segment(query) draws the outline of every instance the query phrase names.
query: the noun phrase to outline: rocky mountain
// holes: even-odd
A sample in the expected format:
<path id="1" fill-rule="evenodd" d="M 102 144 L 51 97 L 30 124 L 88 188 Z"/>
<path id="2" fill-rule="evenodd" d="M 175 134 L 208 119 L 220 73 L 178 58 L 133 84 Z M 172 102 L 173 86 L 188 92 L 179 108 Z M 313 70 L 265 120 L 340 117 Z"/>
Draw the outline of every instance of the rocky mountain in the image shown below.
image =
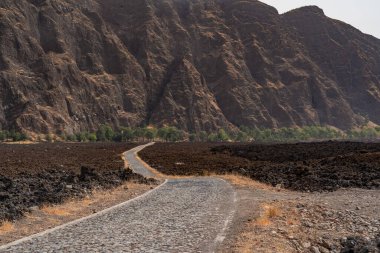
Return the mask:
<path id="1" fill-rule="evenodd" d="M 213 130 L 220 128 L 232 129 L 238 126 L 280 127 L 322 124 L 347 129 L 370 122 L 380 125 L 380 40 L 339 21 L 328 18 L 319 7 L 309 6 L 280 15 L 275 8 L 254 0 L 25 0 L 1 0 L 0 5 L 0 127 L 9 129 L 14 128 L 30 133 L 69 133 L 94 129 L 105 122 L 114 126 L 173 125 L 188 131 Z"/>

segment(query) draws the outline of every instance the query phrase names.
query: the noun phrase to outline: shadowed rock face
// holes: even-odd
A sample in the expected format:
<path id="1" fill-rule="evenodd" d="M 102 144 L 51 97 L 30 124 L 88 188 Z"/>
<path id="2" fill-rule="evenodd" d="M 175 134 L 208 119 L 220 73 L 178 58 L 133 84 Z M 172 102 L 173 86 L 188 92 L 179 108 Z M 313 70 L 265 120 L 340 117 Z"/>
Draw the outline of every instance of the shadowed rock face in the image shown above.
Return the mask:
<path id="1" fill-rule="evenodd" d="M 346 24 L 329 18 L 318 7 L 305 7 L 281 15 L 273 8 L 258 1 L 222 0 L 88 0 L 84 1 L 68 0 L 1 0 L 0 5 L 0 125 L 4 128 L 15 128 L 33 133 L 68 133 L 95 129 L 99 124 L 108 123 L 114 126 L 135 126 L 144 124 L 175 125 L 188 131 L 213 130 L 222 127 L 230 129 L 240 125 L 273 127 L 325 124 L 345 129 L 361 124 L 368 120 L 380 125 L 380 40 L 365 34 Z"/>

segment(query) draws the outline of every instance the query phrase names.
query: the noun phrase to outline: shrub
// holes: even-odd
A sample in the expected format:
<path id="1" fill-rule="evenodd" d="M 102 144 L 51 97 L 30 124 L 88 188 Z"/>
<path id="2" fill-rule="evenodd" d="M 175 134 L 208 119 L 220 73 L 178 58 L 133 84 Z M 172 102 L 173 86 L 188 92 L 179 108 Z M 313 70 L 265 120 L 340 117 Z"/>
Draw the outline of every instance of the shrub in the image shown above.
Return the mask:
<path id="1" fill-rule="evenodd" d="M 77 136 L 75 135 L 67 135 L 67 141 L 74 142 L 78 141 L 77 140 Z"/>
<path id="2" fill-rule="evenodd" d="M 155 128 L 149 127 L 147 128 L 145 128 L 144 131 L 144 137 L 150 141 L 154 140 L 155 139 L 157 134 L 157 130 Z"/>
<path id="3" fill-rule="evenodd" d="M 222 142 L 227 141 L 229 140 L 229 136 L 228 135 L 225 131 L 224 129 L 220 129 L 218 132 L 217 136 L 217 140 Z"/>
<path id="4" fill-rule="evenodd" d="M 80 142 L 86 142 L 88 140 L 87 135 L 88 137 L 88 133 L 84 132 L 83 132 L 76 134 L 76 140 Z"/>
<path id="5" fill-rule="evenodd" d="M 197 139 L 197 135 L 193 133 L 190 133 L 188 139 L 189 137 L 189 141 L 191 142 L 195 142 Z"/>
<path id="6" fill-rule="evenodd" d="M 89 133 L 87 137 L 87 139 L 91 142 L 96 142 L 97 140 L 97 138 L 96 133 Z"/>
<path id="7" fill-rule="evenodd" d="M 203 131 L 202 130 L 199 134 L 199 140 L 202 142 L 206 142 L 208 140 L 208 136 L 207 132 Z"/>

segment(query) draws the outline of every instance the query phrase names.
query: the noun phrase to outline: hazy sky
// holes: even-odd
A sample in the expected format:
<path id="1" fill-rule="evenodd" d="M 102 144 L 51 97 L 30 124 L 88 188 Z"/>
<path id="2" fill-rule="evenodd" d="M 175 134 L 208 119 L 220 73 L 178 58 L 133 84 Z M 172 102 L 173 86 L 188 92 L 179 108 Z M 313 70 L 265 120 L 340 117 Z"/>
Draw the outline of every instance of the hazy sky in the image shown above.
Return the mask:
<path id="1" fill-rule="evenodd" d="M 370 34 L 380 39 L 380 0 L 259 0 L 277 8 L 277 10 L 281 13 L 303 6 L 310 5 L 316 5 L 323 9 L 326 15 L 335 19 L 341 20 L 361 30 L 362 32 Z"/>

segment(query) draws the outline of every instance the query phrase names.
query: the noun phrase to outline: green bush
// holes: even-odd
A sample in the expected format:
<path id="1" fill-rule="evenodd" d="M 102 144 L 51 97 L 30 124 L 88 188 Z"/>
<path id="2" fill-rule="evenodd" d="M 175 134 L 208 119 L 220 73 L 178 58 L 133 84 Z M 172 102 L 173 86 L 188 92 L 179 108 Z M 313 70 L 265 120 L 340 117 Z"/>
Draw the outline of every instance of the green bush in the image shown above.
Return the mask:
<path id="1" fill-rule="evenodd" d="M 194 142 L 197 141 L 197 135 L 193 133 L 190 133 L 188 137 L 188 138 L 190 142 Z"/>
<path id="2" fill-rule="evenodd" d="M 28 139 L 27 135 L 21 132 L 18 132 L 14 130 L 8 131 L 4 130 L 6 131 L 0 131 L 0 141 L 6 141 L 10 140 L 15 142 L 27 140 Z"/>
<path id="3" fill-rule="evenodd" d="M 157 130 L 154 128 L 145 128 L 144 131 L 144 136 L 147 140 L 151 141 L 155 139 L 157 134 Z"/>
<path id="4" fill-rule="evenodd" d="M 7 137 L 6 133 L 4 131 L 0 131 L 0 141 L 5 141 Z"/>
<path id="5" fill-rule="evenodd" d="M 128 128 L 123 127 L 121 128 L 120 129 L 120 130 L 122 134 L 122 141 L 131 141 L 135 139 L 134 132 L 134 130 L 133 129 L 128 127 Z"/>
<path id="6" fill-rule="evenodd" d="M 205 142 L 208 141 L 208 136 L 207 132 L 203 131 L 202 130 L 199 134 L 199 139 L 201 142 Z"/>
<path id="7" fill-rule="evenodd" d="M 240 128 L 241 133 L 236 136 L 235 140 L 240 141 L 245 138 L 252 139 L 259 142 L 283 142 L 298 141 L 319 140 L 343 139 L 346 135 L 340 131 L 334 129 L 329 127 L 315 126 L 308 126 L 300 128 L 288 128 L 270 129 L 250 128 L 245 126 Z"/>
<path id="8" fill-rule="evenodd" d="M 76 134 L 76 140 L 80 142 L 86 142 L 88 140 L 87 135 L 88 137 L 88 133 L 84 132 L 83 132 Z"/>
<path id="9" fill-rule="evenodd" d="M 96 133 L 88 133 L 87 140 L 88 138 L 88 141 L 92 142 L 96 142 L 97 140 L 97 138 Z"/>
<path id="10" fill-rule="evenodd" d="M 114 137 L 115 134 L 113 129 L 108 125 L 101 125 L 96 133 L 97 140 L 100 141 L 104 142 L 105 141 L 112 141 Z"/>
<path id="11" fill-rule="evenodd" d="M 67 141 L 74 142 L 78 141 L 77 140 L 77 136 L 72 134 L 73 135 L 67 135 Z"/>

